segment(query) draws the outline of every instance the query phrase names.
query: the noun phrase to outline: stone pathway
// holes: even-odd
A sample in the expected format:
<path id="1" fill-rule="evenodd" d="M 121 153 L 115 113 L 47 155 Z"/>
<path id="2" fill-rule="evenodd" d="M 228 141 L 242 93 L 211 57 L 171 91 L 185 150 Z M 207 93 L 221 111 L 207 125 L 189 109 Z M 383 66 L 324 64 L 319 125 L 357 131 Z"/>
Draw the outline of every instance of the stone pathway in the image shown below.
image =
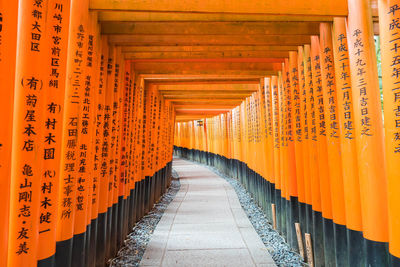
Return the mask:
<path id="1" fill-rule="evenodd" d="M 234 190 L 229 183 L 206 168 L 191 162 L 175 158 L 173 166 L 179 175 L 181 184 L 180 190 L 168 207 L 156 228 L 139 266 L 230 266 L 258 266 L 269 267 L 276 266 L 270 255 L 248 219 L 241 206 Z"/>

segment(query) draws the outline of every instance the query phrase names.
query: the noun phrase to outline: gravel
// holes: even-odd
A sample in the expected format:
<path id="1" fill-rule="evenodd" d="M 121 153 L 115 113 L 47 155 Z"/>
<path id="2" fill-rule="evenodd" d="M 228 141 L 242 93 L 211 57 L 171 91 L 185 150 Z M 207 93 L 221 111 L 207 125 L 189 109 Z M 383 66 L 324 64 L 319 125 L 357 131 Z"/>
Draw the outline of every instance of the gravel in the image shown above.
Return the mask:
<path id="1" fill-rule="evenodd" d="M 118 267 L 122 266 L 127 267 L 134 267 L 139 266 L 141 260 L 144 254 L 150 239 L 157 225 L 169 204 L 171 203 L 180 188 L 180 184 L 177 173 L 174 169 L 172 172 L 173 179 L 170 187 L 166 193 L 161 198 L 159 202 L 154 205 L 153 209 L 138 222 L 135 225 L 130 234 L 129 233 L 124 242 L 124 246 L 119 250 L 116 257 L 108 261 L 110 267 Z"/>
<path id="2" fill-rule="evenodd" d="M 277 231 L 273 229 L 272 224 L 267 219 L 263 211 L 256 203 L 251 196 L 238 180 L 229 177 L 222 173 L 217 169 L 207 165 L 201 164 L 228 181 L 232 186 L 236 192 L 241 205 L 253 226 L 271 255 L 277 266 L 294 267 L 308 266 L 308 264 L 304 263 L 300 255 L 291 249 L 284 239 Z"/>

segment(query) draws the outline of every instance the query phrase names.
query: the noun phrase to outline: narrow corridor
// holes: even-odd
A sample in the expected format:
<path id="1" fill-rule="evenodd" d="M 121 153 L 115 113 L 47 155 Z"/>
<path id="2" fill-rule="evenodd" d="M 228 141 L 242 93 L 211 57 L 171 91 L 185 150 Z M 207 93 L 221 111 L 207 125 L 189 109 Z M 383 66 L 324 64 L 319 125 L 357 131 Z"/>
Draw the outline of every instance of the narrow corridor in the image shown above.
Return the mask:
<path id="1" fill-rule="evenodd" d="M 174 200 L 168 207 L 156 228 L 141 262 L 141 266 L 272 266 L 276 266 L 270 255 L 248 219 L 241 206 L 234 190 L 229 183 L 205 167 L 182 159 L 174 159 L 173 168 L 179 173 L 181 188 Z"/>

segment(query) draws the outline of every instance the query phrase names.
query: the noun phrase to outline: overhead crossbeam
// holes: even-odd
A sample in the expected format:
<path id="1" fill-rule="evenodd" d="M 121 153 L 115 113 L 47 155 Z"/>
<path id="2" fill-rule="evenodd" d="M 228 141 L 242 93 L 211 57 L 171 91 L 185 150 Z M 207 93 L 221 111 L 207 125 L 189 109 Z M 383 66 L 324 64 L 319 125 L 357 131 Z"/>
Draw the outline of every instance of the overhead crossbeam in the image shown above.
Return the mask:
<path id="1" fill-rule="evenodd" d="M 122 11 L 150 11 L 171 12 L 194 13 L 221 13 L 244 14 L 262 14 L 277 15 L 281 14 L 294 15 L 346 16 L 348 12 L 347 9 L 347 0 L 341 0 L 331 1 L 311 0 L 305 1 L 301 0 L 283 1 L 267 1 L 263 0 L 243 1 L 222 0 L 218 1 L 210 0 L 195 1 L 185 0 L 158 0 L 156 5 L 152 0 L 134 0 L 126 1 L 104 0 L 90 0 L 90 9 L 101 11 L 111 10 Z"/>
<path id="2" fill-rule="evenodd" d="M 241 34 L 233 35 L 149 35 L 127 34 L 121 34 L 117 35 L 109 35 L 109 42 L 116 45 L 125 46 L 164 46 L 168 45 L 172 46 L 215 45 L 275 45 L 273 46 L 282 45 L 286 46 L 288 45 L 292 46 L 299 45 L 310 42 L 310 37 L 306 35 L 239 35 Z"/>
<path id="3" fill-rule="evenodd" d="M 122 34 L 145 35 L 311 35 L 319 33 L 319 22 L 103 22 L 101 24 L 102 34 Z"/>

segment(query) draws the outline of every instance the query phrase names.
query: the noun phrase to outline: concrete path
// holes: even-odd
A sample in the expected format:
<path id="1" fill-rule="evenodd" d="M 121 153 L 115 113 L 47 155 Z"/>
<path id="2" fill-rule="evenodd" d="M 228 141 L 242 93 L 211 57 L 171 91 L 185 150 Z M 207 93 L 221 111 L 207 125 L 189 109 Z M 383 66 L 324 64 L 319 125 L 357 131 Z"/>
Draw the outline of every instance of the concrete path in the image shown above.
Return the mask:
<path id="1" fill-rule="evenodd" d="M 143 257 L 140 266 L 241 266 L 261 266 L 269 267 L 276 266 L 264 245 L 248 219 L 241 206 L 234 190 L 230 184 L 220 177 L 204 167 L 181 159 L 174 159 L 173 168 L 179 173 L 181 187 L 175 198 L 168 207 L 156 228 Z"/>

